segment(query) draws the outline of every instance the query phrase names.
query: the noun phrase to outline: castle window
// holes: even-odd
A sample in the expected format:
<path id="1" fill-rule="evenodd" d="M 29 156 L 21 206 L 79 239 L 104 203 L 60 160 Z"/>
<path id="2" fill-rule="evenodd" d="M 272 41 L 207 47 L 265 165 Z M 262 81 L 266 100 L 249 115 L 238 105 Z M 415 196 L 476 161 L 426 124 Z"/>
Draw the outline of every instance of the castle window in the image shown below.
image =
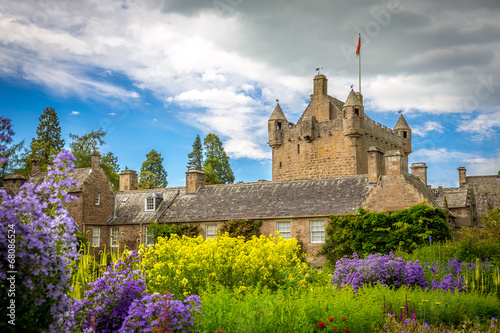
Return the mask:
<path id="1" fill-rule="evenodd" d="M 218 228 L 216 224 L 207 224 L 206 227 L 206 237 L 204 238 L 209 239 L 207 238 L 215 239 L 216 236 L 218 231 Z"/>
<path id="2" fill-rule="evenodd" d="M 359 116 L 359 108 L 355 108 L 354 111 L 356 116 Z"/>
<path id="3" fill-rule="evenodd" d="M 155 201 L 153 196 L 146 198 L 145 209 L 145 211 L 154 211 L 155 209 Z"/>
<path id="4" fill-rule="evenodd" d="M 96 192 L 95 195 L 95 199 L 94 203 L 96 206 L 100 205 L 100 197 L 101 193 L 100 192 Z"/>
<path id="5" fill-rule="evenodd" d="M 323 220 L 311 220 L 310 223 L 310 227 L 311 243 L 324 243 L 325 239 L 325 235 L 324 222 Z"/>
<path id="6" fill-rule="evenodd" d="M 407 138 L 407 131 L 403 131 L 403 138 Z"/>
<path id="7" fill-rule="evenodd" d="M 275 129 L 280 130 L 281 130 L 282 126 L 282 123 L 281 122 L 277 122 L 277 128 Z"/>
<path id="8" fill-rule="evenodd" d="M 145 233 L 145 245 L 148 246 L 153 246 L 154 244 L 154 234 L 152 230 L 152 229 L 146 226 Z"/>
<path id="9" fill-rule="evenodd" d="M 94 226 L 92 230 L 92 246 L 95 247 L 99 247 L 100 245 L 100 227 L 96 226 Z"/>
<path id="10" fill-rule="evenodd" d="M 279 164 L 279 168 L 282 168 L 282 162 L 280 160 Z"/>
<path id="11" fill-rule="evenodd" d="M 277 229 L 283 237 L 285 239 L 289 239 L 291 238 L 290 225 L 292 223 L 288 222 L 277 222 Z"/>
<path id="12" fill-rule="evenodd" d="M 297 144 L 297 153 L 300 153 L 300 144 Z"/>
<path id="13" fill-rule="evenodd" d="M 111 227 L 110 234 L 110 243 L 111 247 L 119 247 L 119 228 L 117 227 Z"/>

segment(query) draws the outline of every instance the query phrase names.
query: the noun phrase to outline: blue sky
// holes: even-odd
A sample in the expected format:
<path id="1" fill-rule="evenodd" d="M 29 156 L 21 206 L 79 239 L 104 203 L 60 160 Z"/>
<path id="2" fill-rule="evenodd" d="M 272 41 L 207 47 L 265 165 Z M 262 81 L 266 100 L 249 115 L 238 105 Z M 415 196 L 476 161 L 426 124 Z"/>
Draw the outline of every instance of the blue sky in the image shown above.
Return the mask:
<path id="1" fill-rule="evenodd" d="M 237 181 L 254 181 L 271 178 L 271 150 L 267 144 L 267 122 L 277 99 L 289 120 L 295 122 L 307 106 L 316 66 L 329 78 L 329 95 L 345 100 L 351 84 L 358 85 L 358 64 L 354 54 L 358 33 L 362 35 L 362 91 L 365 101 L 365 112 L 377 122 L 393 128 L 401 109 L 413 131 L 413 150 L 409 162 L 427 162 L 429 182 L 434 186 L 457 186 L 459 166 L 466 166 L 468 175 L 496 174 L 500 168 L 500 21 L 500 4 L 496 1 L 414 1 L 408 0 L 335 2 L 324 0 L 309 2 L 294 0 L 264 1 L 234 0 L 198 1 L 163 0 L 107 1 L 0 1 L 0 81 L 1 115 L 12 119 L 15 143 L 25 139 L 28 146 L 35 133 L 39 117 L 45 107 L 52 106 L 58 113 L 64 139 L 69 142 L 68 133 L 80 135 L 100 127 L 108 131 L 102 152 L 112 151 L 117 157 L 121 168 L 139 170 L 146 154 L 153 148 L 162 154 L 170 186 L 184 186 L 187 157 L 196 135 L 217 134 L 223 141 Z"/>

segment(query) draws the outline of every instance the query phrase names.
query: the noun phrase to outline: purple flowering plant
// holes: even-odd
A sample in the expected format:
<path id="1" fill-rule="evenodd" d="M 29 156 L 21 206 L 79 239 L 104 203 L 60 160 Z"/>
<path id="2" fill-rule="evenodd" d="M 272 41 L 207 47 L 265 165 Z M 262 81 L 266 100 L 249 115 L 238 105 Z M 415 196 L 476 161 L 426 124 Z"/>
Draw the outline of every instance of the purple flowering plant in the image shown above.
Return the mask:
<path id="1" fill-rule="evenodd" d="M 60 314 L 70 312 L 70 300 L 67 295 L 70 287 L 71 269 L 70 265 L 77 257 L 74 220 L 65 208 L 74 198 L 68 193 L 69 189 L 77 183 L 69 177 L 68 172 L 73 171 L 75 158 L 69 151 L 61 151 L 48 169 L 46 180 L 37 186 L 29 182 L 22 186 L 19 193 L 13 196 L 0 189 L 0 248 L 2 255 L 0 259 L 0 285 L 4 291 L 9 286 L 16 286 L 12 293 L 1 293 L 0 302 L 2 308 L 15 301 L 15 326 L 8 324 L 0 328 L 4 331 L 15 327 L 16 331 L 59 332 L 67 331 L 67 327 Z M 8 132 L 1 135 L 0 140 L 6 142 L 13 133 L 10 129 L 10 121 L 0 118 L 0 129 Z M 3 158 L 0 163 L 6 163 Z"/>

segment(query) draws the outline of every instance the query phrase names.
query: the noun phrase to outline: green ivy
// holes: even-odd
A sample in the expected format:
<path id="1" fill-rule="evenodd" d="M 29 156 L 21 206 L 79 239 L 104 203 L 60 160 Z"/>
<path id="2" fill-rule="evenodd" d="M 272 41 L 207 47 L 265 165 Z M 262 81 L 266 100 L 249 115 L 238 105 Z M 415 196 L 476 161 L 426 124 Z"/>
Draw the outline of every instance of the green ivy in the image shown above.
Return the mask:
<path id="1" fill-rule="evenodd" d="M 192 224 L 182 225 L 178 224 L 158 223 L 154 222 L 149 224 L 148 228 L 153 232 L 155 243 L 158 237 L 164 237 L 168 239 L 172 234 L 176 234 L 181 237 L 184 235 L 188 237 L 195 237 L 199 235 L 200 231 L 199 225 Z"/>
<path id="2" fill-rule="evenodd" d="M 228 233 L 232 237 L 236 237 L 241 236 L 245 237 L 246 240 L 250 240 L 254 235 L 256 236 L 260 236 L 260 228 L 263 221 L 257 220 L 239 219 L 241 220 L 232 220 L 225 222 L 221 228 L 221 233 Z"/>
<path id="3" fill-rule="evenodd" d="M 326 228 L 326 239 L 321 251 L 331 263 L 345 255 L 350 255 L 355 252 L 363 256 L 373 253 L 387 253 L 401 247 L 406 251 L 410 252 L 422 245 L 429 243 L 429 235 L 433 242 L 442 242 L 452 237 L 451 231 L 446 221 L 446 213 L 443 209 L 430 207 L 426 204 L 422 203 L 403 210 L 391 212 L 368 212 L 359 207 L 358 214 L 351 214 L 340 216 L 330 216 L 330 221 Z"/>

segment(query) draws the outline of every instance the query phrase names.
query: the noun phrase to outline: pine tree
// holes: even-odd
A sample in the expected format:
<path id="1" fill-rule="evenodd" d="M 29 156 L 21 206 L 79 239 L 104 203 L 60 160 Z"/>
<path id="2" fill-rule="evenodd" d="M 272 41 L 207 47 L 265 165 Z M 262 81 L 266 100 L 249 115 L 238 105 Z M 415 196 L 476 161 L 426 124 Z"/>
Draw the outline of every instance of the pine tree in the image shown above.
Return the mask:
<path id="1" fill-rule="evenodd" d="M 72 134 L 69 135 L 72 141 L 70 145 L 73 154 L 77 160 L 75 164 L 76 168 L 84 168 L 91 167 L 91 155 L 99 149 L 106 142 L 102 139 L 106 134 L 105 130 L 99 129 L 100 130 L 90 132 L 80 136 Z M 119 166 L 117 157 L 111 152 L 101 155 L 100 164 L 108 179 L 112 184 L 115 190 L 119 190 Z"/>
<path id="2" fill-rule="evenodd" d="M 139 177 L 139 181 L 138 188 L 143 189 L 162 188 L 168 185 L 167 177 L 167 173 L 163 166 L 163 158 L 160 153 L 156 152 L 153 148 L 146 156 L 146 161 L 142 164 Z"/>
<path id="3" fill-rule="evenodd" d="M 64 147 L 64 141 L 61 137 L 61 130 L 58 117 L 56 111 L 53 107 L 48 107 L 44 109 L 42 114 L 39 119 L 40 122 L 36 131 L 36 138 L 33 138 L 30 146 L 31 156 L 34 157 L 38 157 L 40 160 L 41 169 L 46 170 L 48 164 L 50 164 L 53 159 Z"/>
<path id="4" fill-rule="evenodd" d="M 193 150 L 192 152 L 188 154 L 189 161 L 188 162 L 187 168 L 189 169 L 193 169 L 202 170 L 203 160 L 203 149 L 200 137 L 198 134 L 192 146 Z"/>
<path id="5" fill-rule="evenodd" d="M 203 167 L 206 177 L 206 184 L 226 184 L 234 182 L 234 176 L 229 162 L 229 158 L 224 150 L 222 142 L 217 135 L 210 133 L 204 140 L 205 160 Z"/>

